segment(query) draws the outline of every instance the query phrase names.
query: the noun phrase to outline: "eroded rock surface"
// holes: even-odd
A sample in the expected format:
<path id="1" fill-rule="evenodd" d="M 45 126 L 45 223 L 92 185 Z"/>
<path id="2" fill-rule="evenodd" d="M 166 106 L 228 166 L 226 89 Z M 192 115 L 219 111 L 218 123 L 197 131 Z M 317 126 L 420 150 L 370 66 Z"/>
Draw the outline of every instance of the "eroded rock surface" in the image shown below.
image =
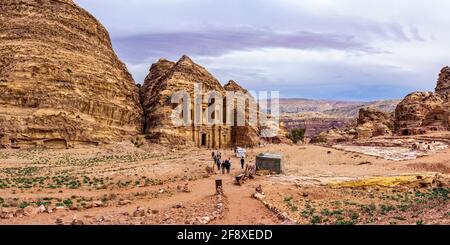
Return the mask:
<path id="1" fill-rule="evenodd" d="M 357 134 L 357 138 L 361 139 L 374 137 L 379 136 L 392 135 L 393 130 L 394 128 L 393 113 L 389 113 L 383 112 L 375 108 L 369 107 L 360 109 L 359 113 L 359 117 L 358 117 L 356 130 Z"/>
<path id="2" fill-rule="evenodd" d="M 0 3 L 0 142 L 3 147 L 26 147 L 32 145 L 43 145 L 51 147 L 64 147 L 82 145 L 93 145 L 126 139 L 141 132 L 141 110 L 138 93 L 138 89 L 126 68 L 113 51 L 108 32 L 94 17 L 70 0 L 11 0 Z"/>
<path id="3" fill-rule="evenodd" d="M 179 145 L 188 144 L 200 147 L 221 148 L 231 146 L 231 126 L 227 125 L 204 125 L 205 115 L 195 115 L 194 104 L 194 100 L 195 84 L 201 84 L 202 89 L 199 93 L 200 99 L 211 91 L 215 91 L 225 98 L 225 91 L 218 80 L 211 75 L 206 69 L 193 62 L 188 56 L 184 55 L 178 62 L 172 62 L 165 59 L 160 59 L 157 63 L 153 64 L 141 90 L 141 99 L 144 110 L 145 132 L 148 138 L 156 142 L 165 144 L 169 143 Z M 173 112 L 175 104 L 171 101 L 172 95 L 176 92 L 184 92 L 189 96 L 191 107 L 190 114 L 192 123 L 180 126 L 175 124 Z M 206 110 L 209 103 L 202 101 L 202 110 Z M 194 121 L 200 116 L 200 125 L 194 125 Z M 220 115 L 214 115 L 217 120 L 221 118 Z"/>
<path id="4" fill-rule="evenodd" d="M 247 101 L 245 102 L 245 106 L 242 102 L 241 104 L 235 103 L 234 111 L 234 115 L 235 121 L 232 128 L 232 133 L 231 131 L 233 142 L 232 142 L 235 146 L 248 147 L 253 147 L 258 145 L 260 141 L 259 131 L 257 121 L 255 121 L 255 125 L 250 125 L 250 118 L 246 115 L 250 115 L 250 103 L 253 103 L 256 107 L 256 100 L 250 95 L 248 91 L 235 82 L 236 81 L 231 80 L 223 87 L 226 91 L 238 93 L 237 96 L 243 96 L 245 100 L 248 97 Z M 246 113 L 242 116 L 244 119 L 244 126 L 238 126 L 237 121 L 238 115 L 241 111 Z"/>
<path id="5" fill-rule="evenodd" d="M 398 134 L 407 135 L 421 134 L 434 131 L 445 131 L 450 130 L 450 124 L 449 120 L 450 116 L 450 68 L 444 67 L 441 71 L 437 83 L 436 92 L 416 92 L 409 95 L 398 105 L 395 114 L 395 129 Z"/>
<path id="6" fill-rule="evenodd" d="M 374 109 L 362 109 L 359 114 L 357 130 L 357 138 L 364 139 L 378 136 L 393 135 L 391 134 L 402 135 L 412 135 L 423 134 L 438 131 L 446 131 L 450 130 L 450 67 L 444 67 L 439 75 L 435 92 L 415 92 L 408 95 L 397 105 L 394 115 L 381 112 Z"/>
<path id="7" fill-rule="evenodd" d="M 446 66 L 441 70 L 437 84 L 436 91 L 436 93 L 446 96 L 448 96 L 450 93 L 450 67 Z"/>

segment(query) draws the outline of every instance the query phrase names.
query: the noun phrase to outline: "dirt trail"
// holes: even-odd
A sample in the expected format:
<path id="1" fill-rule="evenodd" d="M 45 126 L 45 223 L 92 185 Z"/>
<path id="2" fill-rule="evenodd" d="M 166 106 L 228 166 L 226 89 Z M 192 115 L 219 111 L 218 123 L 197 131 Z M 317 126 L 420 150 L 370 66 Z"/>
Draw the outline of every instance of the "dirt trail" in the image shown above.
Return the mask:
<path id="1" fill-rule="evenodd" d="M 227 210 L 225 213 L 223 218 L 214 222 L 213 224 L 225 224 L 248 225 L 258 225 L 262 224 L 266 225 L 273 224 L 280 224 L 281 222 L 279 219 L 258 201 L 250 196 L 255 191 L 252 191 L 246 187 L 239 188 L 234 186 L 232 188 L 231 185 L 226 193 L 227 201 Z"/>
<path id="2" fill-rule="evenodd" d="M 210 177 L 189 182 L 189 189 L 192 191 L 188 193 L 177 193 L 173 195 L 149 199 L 145 197 L 135 198 L 131 204 L 123 206 L 114 206 L 78 211 L 61 211 L 51 214 L 42 214 L 37 216 L 20 218 L 9 220 L 8 224 L 53 224 L 57 218 L 61 218 L 65 220 L 71 220 L 74 216 L 82 218 L 84 217 L 113 216 L 120 216 L 121 213 L 126 212 L 132 213 L 138 206 L 153 210 L 161 210 L 166 209 L 178 204 L 193 203 L 199 203 L 205 200 L 209 197 L 214 196 L 215 192 L 214 188 L 216 179 L 223 179 L 224 193 L 226 198 L 225 205 L 225 211 L 222 218 L 214 221 L 210 224 L 223 224 L 227 225 L 234 224 L 238 225 L 275 224 L 281 224 L 280 220 L 261 203 L 250 196 L 255 192 L 256 186 L 260 184 L 258 180 L 253 180 L 246 183 L 242 186 L 238 186 L 234 184 L 234 177 L 238 170 L 233 170 L 231 175 L 227 175 L 217 174 Z M 164 186 L 157 187 L 143 188 L 147 190 L 152 189 L 164 188 Z M 210 203 L 204 203 L 204 205 L 210 205 Z"/>
<path id="3" fill-rule="evenodd" d="M 219 175 L 214 178 L 217 179 L 222 178 L 224 182 L 224 193 L 227 199 L 226 208 L 223 218 L 215 221 L 211 224 L 225 224 L 248 225 L 255 225 L 262 224 L 266 225 L 273 224 L 281 224 L 280 220 L 260 202 L 252 197 L 253 194 L 258 183 L 256 180 L 249 181 L 242 186 L 235 185 L 233 177 L 237 171 L 233 171 L 234 173 L 230 175 L 221 176 Z"/>

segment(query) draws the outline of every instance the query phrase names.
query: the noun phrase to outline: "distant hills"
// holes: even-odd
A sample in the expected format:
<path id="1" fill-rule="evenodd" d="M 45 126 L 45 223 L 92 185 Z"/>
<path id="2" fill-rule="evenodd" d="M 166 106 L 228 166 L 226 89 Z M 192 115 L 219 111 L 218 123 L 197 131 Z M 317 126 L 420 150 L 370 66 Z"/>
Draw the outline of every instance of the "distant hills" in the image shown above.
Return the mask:
<path id="1" fill-rule="evenodd" d="M 303 99 L 300 98 L 296 99 L 280 99 L 280 113 L 285 116 L 311 117 L 316 118 L 356 118 L 360 109 L 366 107 L 374 107 L 386 112 L 394 112 L 398 103 L 402 100 L 383 100 L 368 102 L 343 101 L 323 100 Z"/>
<path id="2" fill-rule="evenodd" d="M 369 102 L 340 101 L 303 99 L 280 99 L 280 107 L 281 119 L 288 129 L 299 128 L 305 128 L 307 137 L 313 138 L 317 137 L 320 133 L 327 131 L 334 128 L 345 128 L 355 124 L 360 108 L 371 107 L 375 107 L 382 111 L 389 112 L 395 111 L 396 107 L 400 100 L 384 100 Z"/>

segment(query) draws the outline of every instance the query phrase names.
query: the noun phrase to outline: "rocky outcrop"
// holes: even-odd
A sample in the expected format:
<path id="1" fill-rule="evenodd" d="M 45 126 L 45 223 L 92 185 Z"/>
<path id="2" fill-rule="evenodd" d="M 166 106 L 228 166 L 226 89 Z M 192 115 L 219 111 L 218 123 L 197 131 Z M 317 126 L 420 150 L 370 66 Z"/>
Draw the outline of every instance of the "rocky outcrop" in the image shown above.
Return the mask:
<path id="1" fill-rule="evenodd" d="M 325 132 L 320 133 L 319 136 L 313 141 L 320 143 L 327 143 L 331 144 L 345 142 L 350 141 L 354 139 L 356 135 L 356 131 L 353 129 L 349 128 L 347 129 L 331 129 Z"/>
<path id="2" fill-rule="evenodd" d="M 225 85 L 224 84 L 224 89 L 229 92 L 237 92 L 241 94 L 236 94 L 236 96 L 242 95 L 244 100 L 252 100 L 244 105 L 238 105 L 235 100 L 234 115 L 235 121 L 232 128 L 232 143 L 234 146 L 245 147 L 253 147 L 259 145 L 260 139 L 258 125 L 256 124 L 252 126 L 249 121 L 249 117 L 245 115 L 250 115 L 250 107 L 249 103 L 254 103 L 256 106 L 256 100 L 249 94 L 248 90 L 244 89 L 238 84 L 232 80 Z M 245 126 L 237 126 L 238 113 L 242 111 L 246 113 L 243 115 L 244 121 Z M 240 106 L 246 108 L 239 108 Z"/>
<path id="3" fill-rule="evenodd" d="M 395 130 L 397 134 L 404 135 L 408 135 L 421 134 L 429 132 L 450 130 L 450 96 L 450 68 L 446 67 L 442 69 L 438 79 L 435 93 L 431 92 L 415 92 L 407 96 L 397 107 L 395 114 Z"/>
<path id="4" fill-rule="evenodd" d="M 438 131 L 446 131 L 450 130 L 450 67 L 444 67 L 441 71 L 437 83 L 436 92 L 415 92 L 408 95 L 398 104 L 394 113 L 390 113 L 384 112 L 376 108 L 370 107 L 360 109 L 357 124 L 344 129 L 332 129 L 320 134 L 316 141 L 323 142 L 334 142 L 349 141 L 355 139 L 365 139 L 378 136 L 401 135 L 410 135 L 423 134 Z"/>
<path id="5" fill-rule="evenodd" d="M 141 132 L 141 110 L 137 87 L 125 66 L 114 53 L 108 33 L 104 27 L 92 16 L 69 0 L 10 0 L 0 3 L 0 142 L 5 147 L 25 147 L 37 144 L 52 147 L 64 147 L 88 144 L 93 145 L 126 139 Z"/>
<path id="6" fill-rule="evenodd" d="M 305 116 L 299 115 L 301 116 L 283 116 L 281 119 L 289 130 L 299 128 L 305 128 L 306 130 L 305 137 L 314 138 L 319 137 L 320 133 L 325 132 L 334 128 L 339 129 L 344 129 L 353 126 L 355 119 L 351 118 L 340 118 L 318 117 L 311 117 Z"/>
<path id="7" fill-rule="evenodd" d="M 230 80 L 226 85 L 225 83 L 224 88 L 226 91 L 239 92 L 240 92 L 244 94 L 248 94 L 250 92 L 246 89 L 245 89 L 242 87 L 237 83 L 233 80 Z"/>
<path id="8" fill-rule="evenodd" d="M 178 62 L 172 62 L 165 59 L 161 59 L 156 63 L 151 66 L 149 75 L 147 76 L 141 89 L 141 99 L 144 111 L 145 131 L 147 138 L 159 143 L 167 144 L 167 143 L 179 145 L 189 144 L 200 147 L 221 148 L 231 146 L 231 127 L 228 125 L 205 125 L 205 110 L 209 107 L 209 102 L 203 101 L 203 97 L 210 91 L 215 91 L 225 98 L 225 91 L 218 80 L 211 75 L 206 69 L 193 62 L 188 56 L 184 55 Z M 192 122 L 188 125 L 179 126 L 174 124 L 173 111 L 177 105 L 172 103 L 171 99 L 173 94 L 181 91 L 186 92 L 189 97 L 191 106 L 190 115 Z M 197 115 L 195 110 L 194 101 L 195 84 L 201 84 L 202 91 L 198 94 L 202 100 L 201 106 L 203 111 Z M 201 115 L 200 125 L 193 125 L 196 120 Z M 221 116 L 214 114 L 218 120 Z"/>
<path id="9" fill-rule="evenodd" d="M 430 92 L 416 92 L 407 96 L 397 107 L 395 117 L 395 128 L 398 134 L 405 135 L 423 134 L 429 131 L 447 130 L 448 124 L 446 126 L 445 116 L 446 112 L 443 106 L 444 102 L 443 98 L 438 94 Z"/>
<path id="10" fill-rule="evenodd" d="M 259 112 L 257 110 L 255 126 L 250 121 L 250 105 L 257 107 L 255 99 L 245 89 L 232 80 L 222 87 L 218 80 L 204 68 L 195 63 L 188 56 L 184 56 L 177 62 L 172 62 L 165 59 L 161 59 L 150 67 L 150 72 L 141 88 L 141 101 L 144 109 L 145 131 L 148 139 L 163 144 L 183 145 L 185 144 L 199 147 L 222 148 L 233 146 L 252 147 L 259 145 L 261 136 L 258 119 Z M 189 98 L 191 107 L 186 111 L 179 112 L 186 120 L 186 114 L 191 118 L 190 122 L 181 126 L 174 123 L 174 110 L 182 103 L 172 103 L 172 95 L 182 90 Z M 271 136 L 274 140 L 282 139 L 284 132 L 282 127 L 277 127 L 277 134 Z M 196 97 L 201 99 L 201 113 L 196 113 L 199 109 L 194 103 Z M 212 107 L 215 103 L 218 109 L 209 116 L 207 108 Z M 244 95 L 245 104 L 237 103 L 240 99 L 235 96 Z M 195 84 L 201 84 L 202 91 L 195 91 Z M 221 97 L 209 97 L 212 91 Z M 244 119 L 242 125 L 237 122 L 238 118 Z M 208 119 L 212 119 L 213 123 L 207 123 Z M 230 98 L 232 93 L 235 99 Z M 219 98 L 223 101 L 215 101 Z M 230 107 L 226 108 L 229 103 Z"/>
<path id="11" fill-rule="evenodd" d="M 292 144 L 293 142 L 289 137 L 290 132 L 283 122 L 279 122 L 268 126 L 264 126 L 260 127 L 261 135 L 264 139 L 265 140 L 271 143 L 278 144 Z M 271 137 L 267 137 L 268 134 Z"/>
<path id="12" fill-rule="evenodd" d="M 357 122 L 356 133 L 358 139 L 364 139 L 373 137 L 380 136 L 392 135 L 394 128 L 394 120 L 393 122 L 394 114 L 392 113 L 388 113 L 384 112 L 372 107 L 367 107 L 369 108 L 364 108 L 360 109 L 358 118 Z"/>
<path id="13" fill-rule="evenodd" d="M 447 97 L 450 93 L 450 67 L 446 66 L 441 71 L 437 84 L 436 90 L 435 90 L 437 94 L 443 95 Z"/>

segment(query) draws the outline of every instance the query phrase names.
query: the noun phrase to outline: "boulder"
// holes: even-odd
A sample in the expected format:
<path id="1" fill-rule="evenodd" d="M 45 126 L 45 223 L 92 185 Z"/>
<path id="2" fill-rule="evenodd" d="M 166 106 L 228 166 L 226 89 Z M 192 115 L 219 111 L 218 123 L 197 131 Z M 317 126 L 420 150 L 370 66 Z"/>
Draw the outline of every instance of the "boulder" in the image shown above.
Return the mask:
<path id="1" fill-rule="evenodd" d="M 14 217 L 15 216 L 15 212 L 14 209 L 10 208 L 6 208 L 2 207 L 0 209 L 0 219 L 9 219 Z M 18 215 L 17 216 L 18 218 Z"/>
<path id="2" fill-rule="evenodd" d="M 118 204 L 121 206 L 127 205 L 132 203 L 132 201 L 130 200 L 120 200 Z"/>
<path id="3" fill-rule="evenodd" d="M 387 113 L 371 107 L 367 107 L 369 108 L 364 108 L 360 109 L 356 129 L 356 137 L 359 139 L 365 139 L 378 136 L 383 136 L 392 135 L 394 128 L 394 113 Z"/>
<path id="4" fill-rule="evenodd" d="M 146 211 L 145 209 L 141 207 L 137 207 L 137 208 L 133 213 L 133 217 L 142 217 L 146 216 Z"/>
<path id="5" fill-rule="evenodd" d="M 93 207 L 100 207 L 104 206 L 104 203 L 101 201 L 93 201 L 92 204 Z"/>
<path id="6" fill-rule="evenodd" d="M 37 208 L 30 206 L 28 206 L 24 208 L 23 211 L 24 216 L 33 216 L 39 213 L 39 210 Z"/>
<path id="7" fill-rule="evenodd" d="M 317 137 L 317 141 L 323 143 L 327 143 L 332 144 L 337 143 L 350 141 L 354 139 L 354 135 L 348 133 L 347 131 L 339 129 L 331 129 L 331 130 L 324 132 L 323 132 Z"/>

